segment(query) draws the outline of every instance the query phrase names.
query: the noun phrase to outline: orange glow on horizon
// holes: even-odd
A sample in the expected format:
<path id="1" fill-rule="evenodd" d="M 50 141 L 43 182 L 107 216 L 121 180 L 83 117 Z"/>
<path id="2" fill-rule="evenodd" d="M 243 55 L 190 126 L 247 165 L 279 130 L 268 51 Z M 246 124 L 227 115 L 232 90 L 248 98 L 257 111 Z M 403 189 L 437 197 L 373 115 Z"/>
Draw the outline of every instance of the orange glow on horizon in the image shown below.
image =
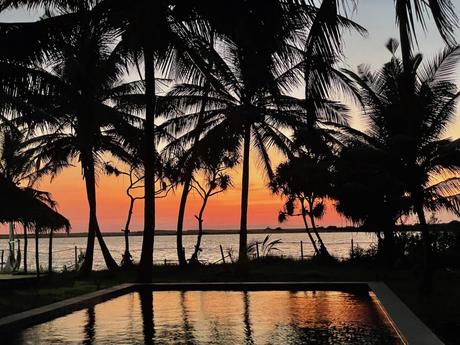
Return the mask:
<path id="1" fill-rule="evenodd" d="M 65 170 L 51 181 L 48 177 L 35 187 L 50 192 L 58 205 L 58 210 L 72 222 L 72 232 L 82 232 L 87 231 L 88 221 L 88 208 L 84 182 L 77 161 L 74 167 Z M 279 210 L 283 207 L 283 199 L 279 196 L 273 195 L 267 187 L 267 181 L 257 163 L 257 158 L 253 157 L 251 164 L 248 222 L 250 228 L 302 227 L 301 219 L 294 217 L 283 224 L 279 224 L 277 219 Z M 128 210 L 129 200 L 125 194 L 128 180 L 125 176 L 113 177 L 100 173 L 97 178 L 97 209 L 99 224 L 102 231 L 119 231 L 124 227 Z M 234 186 L 224 193 L 217 195 L 210 199 L 204 215 L 204 229 L 238 229 L 240 220 L 241 178 L 240 166 L 231 173 Z M 170 193 L 167 198 L 157 199 L 156 220 L 156 229 L 165 230 L 176 229 L 177 215 L 181 191 L 179 187 Z M 197 229 L 197 224 L 195 217 L 201 205 L 201 198 L 193 191 L 189 196 L 184 229 Z M 137 231 L 143 230 L 143 201 L 139 199 L 136 203 L 130 230 Z M 327 207 L 326 217 L 319 221 L 319 225 L 345 225 L 345 221 L 337 215 L 332 204 Z M 279 163 L 282 159 L 276 155 L 274 163 Z M 3 233 L 6 228 L 2 227 Z"/>

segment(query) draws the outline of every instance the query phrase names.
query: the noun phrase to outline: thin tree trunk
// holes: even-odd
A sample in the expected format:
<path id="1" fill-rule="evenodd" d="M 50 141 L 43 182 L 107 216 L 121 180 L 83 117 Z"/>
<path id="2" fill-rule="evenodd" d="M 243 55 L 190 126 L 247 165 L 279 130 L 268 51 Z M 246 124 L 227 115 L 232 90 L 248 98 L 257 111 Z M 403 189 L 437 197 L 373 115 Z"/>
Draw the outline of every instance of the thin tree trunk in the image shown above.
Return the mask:
<path id="1" fill-rule="evenodd" d="M 36 272 L 37 278 L 41 277 L 40 276 L 40 272 L 39 255 L 39 231 L 36 227 L 35 229 L 35 254 Z"/>
<path id="2" fill-rule="evenodd" d="M 317 247 L 316 243 L 312 236 L 308 226 L 308 223 L 306 217 L 306 212 L 304 202 L 301 198 L 301 215 L 304 223 L 305 229 L 311 242 L 315 252 L 318 256 L 320 253 L 320 252 Z"/>
<path id="3" fill-rule="evenodd" d="M 240 237 L 239 240 L 239 261 L 243 263 L 247 262 L 248 258 L 247 253 L 247 221 L 248 205 L 249 183 L 249 163 L 250 155 L 251 133 L 251 127 L 250 123 L 246 123 L 245 127 L 243 147 L 243 159 L 242 182 L 241 207 Z"/>
<path id="4" fill-rule="evenodd" d="M 193 175 L 193 172 L 191 168 L 189 174 L 185 178 L 179 209 L 178 216 L 176 239 L 176 246 L 179 265 L 183 267 L 187 264 L 186 259 L 185 253 L 183 249 L 183 243 L 182 239 L 183 235 L 183 225 L 185 214 L 187 201 L 190 190 L 190 186 Z M 206 108 L 206 98 L 208 94 L 209 82 L 206 81 L 204 88 L 205 88 L 205 96 L 200 108 L 200 111 L 197 125 L 195 129 L 196 131 L 193 142 L 193 146 L 196 146 L 200 138 L 200 134 L 203 121 L 203 114 Z M 193 160 L 194 153 L 190 159 Z"/>
<path id="5" fill-rule="evenodd" d="M 53 268 L 52 265 L 52 259 L 53 241 L 53 231 L 54 230 L 50 229 L 49 238 L 49 245 L 48 262 L 48 272 L 51 273 L 52 273 Z"/>
<path id="6" fill-rule="evenodd" d="M 145 42 L 143 49 L 144 56 L 145 78 L 146 89 L 145 93 L 146 109 L 144 129 L 143 152 L 144 176 L 144 229 L 141 256 L 139 266 L 138 281 L 147 283 L 152 281 L 153 259 L 154 238 L 155 230 L 155 140 L 154 119 L 156 110 L 155 77 L 154 51 L 149 42 Z"/>
<path id="7" fill-rule="evenodd" d="M 395 240 L 394 231 L 394 222 L 389 220 L 388 220 L 386 225 L 384 229 L 384 241 L 383 239 L 384 250 L 386 265 L 388 268 L 392 268 L 395 254 L 394 245 Z"/>
<path id="8" fill-rule="evenodd" d="M 127 267 L 131 266 L 132 262 L 132 257 L 130 253 L 129 242 L 130 224 L 132 216 L 135 200 L 136 199 L 132 198 L 130 200 L 130 204 L 128 212 L 127 220 L 125 226 L 124 232 L 125 246 L 125 251 L 123 257 L 123 267 Z"/>
<path id="9" fill-rule="evenodd" d="M 312 226 L 313 231 L 318 240 L 320 244 L 320 252 L 322 255 L 326 255 L 328 256 L 330 255 L 327 249 L 318 232 L 316 226 L 315 219 L 314 215 L 310 213 L 310 215 L 309 215 Z"/>
<path id="10" fill-rule="evenodd" d="M 87 243 L 85 258 L 80 271 L 83 275 L 91 272 L 93 264 L 95 236 L 97 237 L 106 265 L 109 270 L 116 270 L 118 266 L 108 250 L 99 228 L 97 217 L 96 188 L 94 163 L 89 153 L 82 156 L 82 166 L 84 173 L 87 197 L 89 206 L 89 225 Z"/>
<path id="11" fill-rule="evenodd" d="M 198 261 L 198 254 L 200 249 L 203 232 L 203 217 L 206 206 L 209 198 L 209 194 L 206 194 L 203 200 L 203 202 L 199 212 L 198 216 L 196 217 L 198 222 L 198 234 L 194 252 L 190 260 L 191 262 L 195 262 Z"/>
<path id="12" fill-rule="evenodd" d="M 429 231 L 428 226 L 426 220 L 422 202 L 416 201 L 416 212 L 419 219 L 421 229 L 423 245 L 423 274 L 421 286 L 421 291 L 424 293 L 430 293 L 432 289 L 432 278 L 431 255 L 431 243 Z"/>
<path id="13" fill-rule="evenodd" d="M 24 223 L 23 225 L 24 229 L 24 273 L 27 273 L 28 271 L 28 266 L 27 268 L 28 261 L 27 263 L 28 258 L 27 256 L 28 244 L 27 227 Z"/>
<path id="14" fill-rule="evenodd" d="M 310 210 L 309 215 L 313 231 L 318 240 L 320 244 L 320 250 L 321 254 L 328 255 L 329 255 L 329 253 L 318 231 L 317 231 L 315 219 L 313 212 L 313 208 L 314 206 L 313 202 L 308 201 Z"/>
<path id="15" fill-rule="evenodd" d="M 189 174 L 186 178 L 183 188 L 180 203 L 178 215 L 178 219 L 176 237 L 176 245 L 177 253 L 179 264 L 182 267 L 186 266 L 187 263 L 183 246 L 183 225 L 186 207 L 187 200 L 189 192 L 191 180 L 191 175 Z"/>

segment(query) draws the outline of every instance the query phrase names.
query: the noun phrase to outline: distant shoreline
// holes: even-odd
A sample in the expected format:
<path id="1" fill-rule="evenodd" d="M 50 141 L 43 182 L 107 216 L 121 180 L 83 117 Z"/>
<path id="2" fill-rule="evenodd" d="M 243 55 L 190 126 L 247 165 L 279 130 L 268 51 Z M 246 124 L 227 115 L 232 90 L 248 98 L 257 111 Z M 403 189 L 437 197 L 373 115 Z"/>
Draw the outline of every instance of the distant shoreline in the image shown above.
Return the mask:
<path id="1" fill-rule="evenodd" d="M 327 227 L 319 227 L 317 232 L 324 233 L 366 233 L 374 232 L 368 228 L 360 227 L 341 227 L 329 226 Z M 301 228 L 279 229 L 266 228 L 264 229 L 248 229 L 248 234 L 277 234 L 277 235 L 297 233 L 305 233 L 305 229 Z M 437 231 L 460 232 L 460 221 L 453 221 L 449 223 L 435 224 L 430 225 L 432 231 L 439 232 Z M 204 231 L 204 235 L 231 235 L 238 234 L 240 230 L 234 229 L 209 229 Z M 53 237 L 60 238 L 78 238 L 87 236 L 87 232 L 78 232 L 66 234 L 56 232 Z M 397 231 L 403 232 L 412 231 L 419 231 L 419 225 L 415 224 L 416 225 L 401 225 L 397 226 Z M 155 233 L 156 236 L 176 236 L 176 230 L 157 230 Z M 118 237 L 125 236 L 121 230 L 117 232 L 103 232 L 104 237 Z M 197 235 L 198 230 L 184 230 L 184 236 Z M 130 236 L 142 236 L 143 232 L 141 231 L 131 231 Z M 8 239 L 8 234 L 0 234 L 0 239 Z M 15 235 L 18 239 L 23 237 L 23 233 L 19 233 Z M 30 233 L 28 237 L 34 237 Z M 47 236 L 45 234 L 41 236 Z"/>

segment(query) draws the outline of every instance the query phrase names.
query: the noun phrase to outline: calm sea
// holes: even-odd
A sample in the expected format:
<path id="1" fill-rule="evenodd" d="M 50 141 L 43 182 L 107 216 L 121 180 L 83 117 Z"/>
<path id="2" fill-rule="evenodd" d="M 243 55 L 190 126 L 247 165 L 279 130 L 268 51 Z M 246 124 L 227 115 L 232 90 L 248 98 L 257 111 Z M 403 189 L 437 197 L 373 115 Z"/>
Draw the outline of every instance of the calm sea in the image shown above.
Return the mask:
<path id="1" fill-rule="evenodd" d="M 339 232 L 341 233 L 321 233 L 322 238 L 331 254 L 339 258 L 345 258 L 349 256 L 352 239 L 354 245 L 366 249 L 377 240 L 375 234 L 371 233 Z M 222 246 L 225 255 L 231 254 L 234 258 L 238 258 L 238 234 L 226 234 L 224 235 L 207 235 L 203 236 L 200 256 L 200 260 L 210 263 L 213 263 L 221 259 L 220 245 Z M 62 270 L 64 266 L 71 267 L 75 261 L 75 246 L 78 251 L 84 251 L 86 244 L 86 238 L 67 237 L 69 238 L 54 238 L 53 243 L 53 270 Z M 271 234 L 270 240 L 280 239 L 281 243 L 276 246 L 277 250 L 273 251 L 272 255 L 300 258 L 301 254 L 301 246 L 299 242 L 303 241 L 303 248 L 304 256 L 312 256 L 313 249 L 305 233 L 294 233 L 292 234 Z M 155 238 L 154 260 L 159 264 L 164 262 L 177 263 L 175 236 L 159 236 Z M 124 250 L 124 237 L 106 237 L 105 240 L 115 260 L 120 263 Z M 40 265 L 45 269 L 48 264 L 48 238 L 39 238 Z M 134 236 L 130 238 L 130 251 L 135 261 L 139 260 L 142 241 L 142 236 Z M 34 238 L 28 240 L 28 269 L 35 269 L 35 247 Z M 187 258 L 191 257 L 196 239 L 196 235 L 186 235 L 183 240 Z M 106 268 L 96 239 L 96 249 L 94 259 L 94 270 L 100 270 Z M 251 234 L 247 236 L 249 242 L 254 241 L 262 242 L 266 234 Z M 0 239 L 0 251 L 5 250 L 5 260 L 6 260 L 8 244 L 6 239 Z M 21 250 L 24 242 L 21 239 Z"/>

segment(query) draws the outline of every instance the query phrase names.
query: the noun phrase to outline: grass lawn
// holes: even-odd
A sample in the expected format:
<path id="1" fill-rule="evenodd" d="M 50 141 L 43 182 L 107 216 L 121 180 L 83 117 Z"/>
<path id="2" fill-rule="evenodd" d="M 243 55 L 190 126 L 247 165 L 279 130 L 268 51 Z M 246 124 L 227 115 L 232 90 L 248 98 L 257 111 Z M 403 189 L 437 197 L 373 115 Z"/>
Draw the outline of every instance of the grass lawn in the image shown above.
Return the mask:
<path id="1" fill-rule="evenodd" d="M 362 281 L 384 280 L 408 306 L 447 344 L 458 344 L 458 339 L 455 331 L 460 328 L 460 274 L 453 272 L 442 271 L 435 272 L 435 282 L 434 291 L 431 296 L 423 297 L 418 292 L 418 276 L 414 271 L 406 270 L 394 270 L 390 272 L 383 272 L 367 266 L 347 263 L 337 263 L 321 264 L 313 262 L 301 262 L 275 259 L 249 263 L 246 274 L 242 274 L 236 265 L 221 265 L 197 267 L 182 270 L 174 266 L 159 266 L 155 268 L 154 282 L 205 282 L 246 281 Z M 74 273 L 69 272 L 46 277 L 39 283 L 26 286 L 0 290 L 0 317 L 59 301 L 119 284 L 129 282 L 134 282 L 136 277 L 136 271 L 122 271 L 115 273 L 103 271 L 94 273 L 86 279 L 78 279 Z"/>

